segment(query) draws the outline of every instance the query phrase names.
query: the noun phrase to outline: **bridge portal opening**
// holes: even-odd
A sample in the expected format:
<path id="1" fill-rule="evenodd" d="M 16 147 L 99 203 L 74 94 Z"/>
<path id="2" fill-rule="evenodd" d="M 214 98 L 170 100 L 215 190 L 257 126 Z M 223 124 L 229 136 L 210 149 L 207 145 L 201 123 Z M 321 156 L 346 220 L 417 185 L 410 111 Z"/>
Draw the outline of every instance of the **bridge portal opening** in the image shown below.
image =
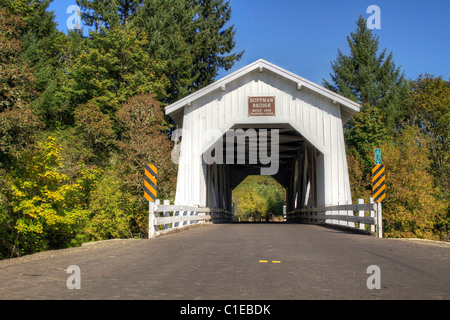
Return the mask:
<path id="1" fill-rule="evenodd" d="M 283 207 L 286 203 L 286 189 L 271 176 L 251 175 L 244 179 L 237 187 L 233 189 L 232 195 L 232 199 L 234 206 L 234 222 L 284 222 L 283 211 Z"/>
<path id="2" fill-rule="evenodd" d="M 206 206 L 213 208 L 224 208 L 231 211 L 233 202 L 233 190 L 243 182 L 248 176 L 271 176 L 284 190 L 284 200 L 287 211 L 309 207 L 316 207 L 319 201 L 324 197 L 317 185 L 323 186 L 323 156 L 316 148 L 289 124 L 237 124 L 227 130 L 225 134 L 218 137 L 203 153 L 203 163 L 206 192 Z M 253 216 L 246 214 L 244 218 L 265 219 L 267 214 L 271 215 L 276 213 L 269 213 L 263 208 L 255 208 Z M 257 197 L 268 197 L 262 190 L 253 200 L 249 197 L 248 201 L 257 201 Z M 241 202 L 238 214 L 242 214 L 242 206 L 252 207 L 250 203 L 245 204 Z M 267 204 L 267 199 L 261 199 L 261 205 Z"/>

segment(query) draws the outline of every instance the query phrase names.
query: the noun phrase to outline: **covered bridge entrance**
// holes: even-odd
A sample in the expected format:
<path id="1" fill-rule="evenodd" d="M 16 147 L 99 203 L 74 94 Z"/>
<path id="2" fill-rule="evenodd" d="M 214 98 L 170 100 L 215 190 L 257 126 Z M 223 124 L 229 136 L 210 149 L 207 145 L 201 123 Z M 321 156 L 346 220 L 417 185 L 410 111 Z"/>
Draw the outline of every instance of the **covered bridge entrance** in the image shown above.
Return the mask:
<path id="1" fill-rule="evenodd" d="M 165 112 L 176 122 L 177 128 L 173 137 L 177 143 L 178 175 L 175 205 L 181 205 L 222 209 L 231 211 L 232 205 L 231 190 L 249 175 L 260 174 L 273 176 L 287 191 L 286 207 L 288 211 L 306 208 L 351 204 L 351 195 L 342 125 L 361 107 L 354 102 L 262 59 L 251 64 L 167 107 Z"/>

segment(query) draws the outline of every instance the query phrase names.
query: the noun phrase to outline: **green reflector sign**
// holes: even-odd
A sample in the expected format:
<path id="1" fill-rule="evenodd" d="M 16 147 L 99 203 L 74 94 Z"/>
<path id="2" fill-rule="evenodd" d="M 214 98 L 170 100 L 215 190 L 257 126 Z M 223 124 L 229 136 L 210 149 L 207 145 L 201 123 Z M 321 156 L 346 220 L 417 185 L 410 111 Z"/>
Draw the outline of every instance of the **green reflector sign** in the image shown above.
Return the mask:
<path id="1" fill-rule="evenodd" d="M 375 165 L 380 165 L 381 163 L 381 149 L 375 149 Z"/>

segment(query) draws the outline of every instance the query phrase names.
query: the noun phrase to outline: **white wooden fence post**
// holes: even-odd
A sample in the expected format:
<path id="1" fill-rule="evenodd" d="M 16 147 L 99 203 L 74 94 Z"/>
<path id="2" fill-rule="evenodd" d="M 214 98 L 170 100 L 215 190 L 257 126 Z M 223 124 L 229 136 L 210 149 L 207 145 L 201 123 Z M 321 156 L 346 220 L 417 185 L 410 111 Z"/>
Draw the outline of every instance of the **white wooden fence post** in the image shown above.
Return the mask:
<path id="1" fill-rule="evenodd" d="M 198 205 L 195 205 L 193 206 L 197 209 L 193 211 L 191 211 L 189 215 L 192 216 L 194 216 L 198 214 L 197 208 L 199 207 Z M 188 223 L 188 225 L 191 225 L 195 223 L 195 221 L 194 220 L 190 220 Z"/>
<path id="2" fill-rule="evenodd" d="M 360 222 L 359 225 L 359 229 L 361 230 L 365 230 L 365 224 Z M 364 217 L 364 210 L 359 210 L 358 212 L 358 216 L 360 217 Z M 358 199 L 358 204 L 364 204 L 364 199 Z"/>
<path id="3" fill-rule="evenodd" d="M 376 213 L 375 211 L 371 211 L 370 214 L 371 217 L 375 219 L 374 220 L 375 224 L 372 224 L 370 228 L 371 228 L 371 232 L 373 232 L 374 233 L 376 229 L 375 228 L 375 227 L 377 223 L 377 219 L 375 213 Z M 374 204 L 373 198 L 371 197 L 370 196 L 369 201 L 370 204 Z"/>
<path id="4" fill-rule="evenodd" d="M 170 216 L 170 212 L 169 211 L 165 211 L 163 214 L 164 217 L 168 217 Z M 170 205 L 170 200 L 167 200 L 167 199 L 163 201 L 163 203 L 166 207 L 166 205 Z M 164 230 L 165 230 L 169 229 L 170 225 L 171 224 L 165 224 L 164 226 Z"/>
<path id="5" fill-rule="evenodd" d="M 377 211 L 378 229 L 378 236 L 379 238 L 383 238 L 382 221 L 382 203 L 378 201 L 377 208 L 378 206 Z"/>
<path id="6" fill-rule="evenodd" d="M 154 225 L 155 219 L 155 204 L 153 201 L 149 201 L 149 221 L 148 234 L 148 238 L 150 239 L 155 237 L 155 223 Z"/>

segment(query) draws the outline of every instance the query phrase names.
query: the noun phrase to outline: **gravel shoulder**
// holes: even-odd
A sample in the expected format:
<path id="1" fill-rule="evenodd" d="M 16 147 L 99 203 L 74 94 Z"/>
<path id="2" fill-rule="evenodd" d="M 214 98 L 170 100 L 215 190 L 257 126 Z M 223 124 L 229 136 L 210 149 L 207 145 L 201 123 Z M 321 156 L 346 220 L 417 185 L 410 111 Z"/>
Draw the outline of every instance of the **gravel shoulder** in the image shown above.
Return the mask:
<path id="1" fill-rule="evenodd" d="M 449 248 L 450 250 L 450 242 L 439 241 L 423 239 L 415 238 L 392 238 L 392 240 L 397 240 L 409 242 L 418 244 L 422 245 L 431 246 L 436 246 L 440 247 Z"/>

